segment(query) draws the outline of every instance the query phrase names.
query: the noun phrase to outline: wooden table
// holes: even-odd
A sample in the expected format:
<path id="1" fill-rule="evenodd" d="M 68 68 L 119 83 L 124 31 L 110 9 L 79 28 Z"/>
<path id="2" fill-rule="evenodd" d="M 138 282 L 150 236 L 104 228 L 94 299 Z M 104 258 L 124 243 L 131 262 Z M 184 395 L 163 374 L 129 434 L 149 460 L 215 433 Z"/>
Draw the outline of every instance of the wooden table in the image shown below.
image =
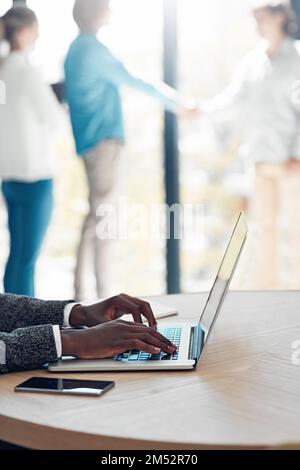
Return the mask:
<path id="1" fill-rule="evenodd" d="M 43 371 L 12 374 L 0 377 L 0 440 L 36 449 L 155 449 L 267 447 L 283 443 L 300 441 L 300 367 L 292 363 L 292 343 L 300 338 L 300 292 L 233 292 L 228 295 L 214 333 L 197 370 L 185 372 L 98 373 L 84 374 L 87 379 L 103 379 L 116 381 L 116 388 L 101 398 L 84 398 L 31 394 L 14 394 L 14 386 L 33 375 L 44 376 L 50 375 Z M 181 320 L 196 321 L 208 294 L 195 294 L 165 297 L 156 300 L 178 307 Z M 83 375 L 71 373 L 68 377 L 79 378 Z"/>

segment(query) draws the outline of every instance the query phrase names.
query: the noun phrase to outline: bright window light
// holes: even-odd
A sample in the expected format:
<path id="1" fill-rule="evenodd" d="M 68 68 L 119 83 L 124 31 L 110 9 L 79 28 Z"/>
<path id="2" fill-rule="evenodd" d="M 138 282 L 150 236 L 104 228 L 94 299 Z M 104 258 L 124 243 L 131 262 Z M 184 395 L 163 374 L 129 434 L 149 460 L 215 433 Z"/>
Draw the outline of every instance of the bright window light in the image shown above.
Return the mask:
<path id="1" fill-rule="evenodd" d="M 111 0 L 111 8 L 113 13 L 110 24 L 101 31 L 99 38 L 105 42 L 121 57 L 131 64 L 130 58 L 133 58 L 133 67 L 135 63 L 135 58 L 143 52 L 147 57 L 147 53 L 153 51 L 153 44 L 161 44 L 162 22 L 157 20 L 161 18 L 162 5 L 161 0 L 151 0 L 151 8 L 148 0 Z M 38 17 L 40 25 L 40 36 L 34 56 L 35 62 L 43 66 L 47 81 L 52 82 L 59 81 L 63 76 L 63 61 L 70 43 L 77 34 L 77 27 L 73 20 L 72 13 L 74 0 L 27 0 L 28 7 L 34 10 Z"/>
<path id="2" fill-rule="evenodd" d="M 12 6 L 12 0 L 0 0 L 0 16 L 4 15 Z"/>
<path id="3" fill-rule="evenodd" d="M 77 28 L 72 17 L 72 12 L 74 0 L 27 0 L 27 6 L 35 12 L 38 18 L 40 26 L 40 37 L 33 57 L 35 62 L 43 67 L 44 74 L 47 81 L 54 83 L 60 81 L 63 77 L 63 61 L 70 43 L 71 43 L 77 32 Z"/>

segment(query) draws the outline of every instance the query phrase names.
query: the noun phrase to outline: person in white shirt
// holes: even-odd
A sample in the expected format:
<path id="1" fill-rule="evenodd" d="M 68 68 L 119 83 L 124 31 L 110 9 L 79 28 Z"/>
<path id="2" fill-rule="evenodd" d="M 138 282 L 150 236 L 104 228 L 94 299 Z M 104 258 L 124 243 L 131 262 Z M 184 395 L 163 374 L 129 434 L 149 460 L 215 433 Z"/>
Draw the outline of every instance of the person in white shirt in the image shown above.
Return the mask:
<path id="1" fill-rule="evenodd" d="M 45 84 L 37 69 L 29 63 L 28 54 L 32 51 L 38 37 L 38 22 L 35 13 L 22 5 L 9 10 L 0 20 L 3 32 L 3 39 L 9 44 L 10 52 L 0 65 L 0 82 L 4 84 L 5 98 L 0 106 L 0 177 L 2 181 L 2 190 L 8 213 L 8 224 L 10 235 L 10 252 L 4 275 L 4 288 L 6 293 L 34 296 L 34 269 L 50 220 L 53 207 L 53 179 L 56 169 L 54 139 L 54 133 L 61 122 L 62 112 L 54 94 L 49 86 Z"/>
<path id="2" fill-rule="evenodd" d="M 295 17 L 290 7 L 283 3 L 268 3 L 255 8 L 254 15 L 262 41 L 241 62 L 228 88 L 218 96 L 203 103 L 203 114 L 208 116 L 216 126 L 222 129 L 223 124 L 234 123 L 241 141 L 240 154 L 247 162 L 255 165 L 256 177 L 254 207 L 258 224 L 261 231 L 257 256 L 257 268 L 256 287 L 262 289 L 278 288 L 280 284 L 279 273 L 279 237 L 280 231 L 279 218 L 280 208 L 283 204 L 289 240 L 290 264 L 289 288 L 300 288 L 300 107 L 295 88 L 300 79 L 300 47 L 298 42 L 293 39 L 296 29 Z"/>

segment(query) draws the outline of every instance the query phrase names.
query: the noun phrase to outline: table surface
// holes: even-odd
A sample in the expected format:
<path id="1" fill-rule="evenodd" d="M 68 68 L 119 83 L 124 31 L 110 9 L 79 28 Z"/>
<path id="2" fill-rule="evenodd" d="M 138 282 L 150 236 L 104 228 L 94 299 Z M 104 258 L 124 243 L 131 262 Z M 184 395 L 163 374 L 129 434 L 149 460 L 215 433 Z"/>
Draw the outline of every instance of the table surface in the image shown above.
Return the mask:
<path id="1" fill-rule="evenodd" d="M 65 396 L 14 393 L 14 386 L 34 375 L 58 377 L 63 376 L 42 371 L 10 374 L 0 377 L 0 440 L 36 449 L 155 449 L 267 447 L 289 442 L 300 442 L 300 367 L 292 363 L 292 344 L 300 338 L 300 292 L 230 292 L 227 297 L 209 344 L 203 355 L 198 369 L 194 371 L 166 372 L 86 373 L 83 378 L 115 381 L 116 388 L 100 398 L 69 397 Z M 197 320 L 207 296 L 203 293 L 154 298 L 160 301 L 178 308 L 180 315 L 174 322 Z M 66 374 L 70 378 L 82 378 L 82 374 Z"/>

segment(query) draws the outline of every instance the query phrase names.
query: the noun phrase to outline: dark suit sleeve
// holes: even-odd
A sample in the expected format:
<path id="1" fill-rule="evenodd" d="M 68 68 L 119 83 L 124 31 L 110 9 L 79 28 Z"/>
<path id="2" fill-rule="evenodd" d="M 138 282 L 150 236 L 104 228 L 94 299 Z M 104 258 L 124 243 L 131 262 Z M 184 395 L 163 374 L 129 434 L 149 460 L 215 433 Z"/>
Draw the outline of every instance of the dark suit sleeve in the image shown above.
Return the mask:
<path id="1" fill-rule="evenodd" d="M 57 360 L 57 353 L 52 325 L 44 325 L 42 326 L 38 326 L 18 329 L 10 333 L 0 333 L 0 374 L 10 372 L 22 370 L 31 370 L 36 369 L 49 362 L 53 362 Z"/>
<path id="2" fill-rule="evenodd" d="M 64 311 L 65 306 L 71 302 L 74 302 L 72 300 L 66 301 L 45 301 L 22 296 L 8 295 L 0 295 L 0 332 L 9 333 L 19 328 L 42 325 L 63 325 Z"/>

